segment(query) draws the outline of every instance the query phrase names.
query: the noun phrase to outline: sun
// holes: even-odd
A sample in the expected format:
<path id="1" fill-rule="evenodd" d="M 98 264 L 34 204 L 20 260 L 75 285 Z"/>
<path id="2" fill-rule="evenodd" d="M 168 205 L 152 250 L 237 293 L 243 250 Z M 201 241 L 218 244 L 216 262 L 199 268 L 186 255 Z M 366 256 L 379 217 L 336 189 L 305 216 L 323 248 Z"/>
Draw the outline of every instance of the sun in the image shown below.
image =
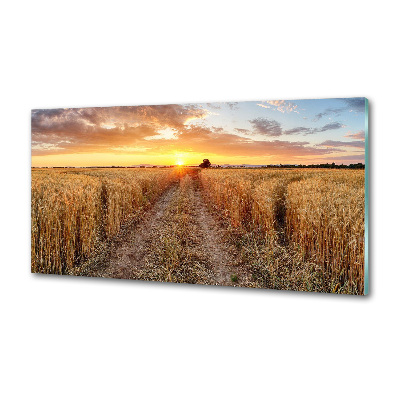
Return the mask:
<path id="1" fill-rule="evenodd" d="M 176 165 L 181 166 L 185 165 L 183 164 L 185 163 L 181 160 L 177 160 Z"/>

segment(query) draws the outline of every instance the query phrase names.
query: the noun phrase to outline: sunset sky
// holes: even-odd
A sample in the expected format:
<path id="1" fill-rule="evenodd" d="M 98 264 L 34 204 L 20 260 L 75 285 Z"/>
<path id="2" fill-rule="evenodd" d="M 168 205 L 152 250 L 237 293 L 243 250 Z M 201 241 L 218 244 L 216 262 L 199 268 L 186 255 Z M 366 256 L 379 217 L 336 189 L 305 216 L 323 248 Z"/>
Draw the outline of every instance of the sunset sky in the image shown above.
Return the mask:
<path id="1" fill-rule="evenodd" d="M 214 164 L 306 164 L 332 162 L 339 164 L 364 162 L 365 120 L 365 98 L 349 98 L 345 99 L 283 100 L 144 106 L 50 109 L 32 110 L 32 167 L 59 166 L 125 166 L 143 164 L 166 165 L 181 163 L 196 166 L 206 157 Z"/>

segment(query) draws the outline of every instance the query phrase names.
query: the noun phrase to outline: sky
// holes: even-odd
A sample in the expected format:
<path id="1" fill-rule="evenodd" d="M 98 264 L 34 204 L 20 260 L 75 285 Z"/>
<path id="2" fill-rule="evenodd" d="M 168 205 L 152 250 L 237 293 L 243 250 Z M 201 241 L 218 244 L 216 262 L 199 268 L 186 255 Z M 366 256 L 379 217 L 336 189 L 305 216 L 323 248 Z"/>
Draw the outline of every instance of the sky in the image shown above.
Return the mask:
<path id="1" fill-rule="evenodd" d="M 311 164 L 328 163 L 345 164 L 365 162 L 365 98 L 346 98 L 342 99 L 274 100 L 191 104 L 49 109 L 32 110 L 32 167 L 68 166 L 81 167 L 90 166 L 171 165 L 177 164 L 198 165 L 206 158 L 213 164 L 248 164 L 257 165 L 280 164 Z"/>

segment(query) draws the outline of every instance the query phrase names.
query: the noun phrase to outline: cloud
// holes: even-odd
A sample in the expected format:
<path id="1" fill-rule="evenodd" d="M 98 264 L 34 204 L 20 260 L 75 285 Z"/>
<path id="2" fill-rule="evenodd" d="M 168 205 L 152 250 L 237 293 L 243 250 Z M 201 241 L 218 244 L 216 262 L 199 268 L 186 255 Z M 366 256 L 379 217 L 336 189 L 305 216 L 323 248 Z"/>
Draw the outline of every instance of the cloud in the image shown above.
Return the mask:
<path id="1" fill-rule="evenodd" d="M 318 144 L 318 146 L 335 147 L 350 147 L 365 148 L 365 144 L 364 141 L 353 141 L 349 142 L 337 141 L 328 140 Z"/>
<path id="2" fill-rule="evenodd" d="M 175 134 L 186 127 L 191 121 L 204 118 L 208 115 L 206 110 L 194 105 L 162 105 L 156 106 L 119 107 L 97 108 L 58 109 L 54 110 L 33 110 L 31 126 L 32 132 L 32 155 L 55 153 L 94 152 L 103 152 L 111 147 L 122 146 L 135 146 L 147 137 L 153 137 L 159 135 L 162 130 L 168 128 L 172 129 Z"/>
<path id="3" fill-rule="evenodd" d="M 280 136 L 284 134 L 289 135 L 294 135 L 301 134 L 306 135 L 319 133 L 331 130 L 341 129 L 346 126 L 338 122 L 329 123 L 319 128 L 299 127 L 292 128 L 287 130 L 282 130 L 280 123 L 275 120 L 264 118 L 257 118 L 249 121 L 253 126 L 254 131 L 259 134 L 270 137 L 276 137 Z"/>
<path id="4" fill-rule="evenodd" d="M 226 105 L 232 110 L 238 109 L 238 102 L 226 102 Z"/>
<path id="5" fill-rule="evenodd" d="M 262 140 L 255 140 L 249 135 L 252 131 L 238 127 L 231 134 L 219 126 L 207 126 L 201 123 L 209 113 L 201 107 L 194 105 L 164 105 L 162 106 L 152 106 L 37 110 L 32 110 L 32 156 L 44 155 L 98 153 L 136 154 L 157 155 L 180 151 L 224 156 L 293 158 L 306 156 L 311 157 L 329 155 L 343 150 L 329 146 L 313 146 L 306 141 L 266 140 L 281 136 L 284 132 L 279 122 L 264 118 L 257 118 L 250 121 L 255 132 L 263 136 Z M 289 130 L 293 134 L 308 134 L 310 128 L 300 127 Z M 319 130 L 335 129 L 342 124 L 327 124 Z"/>
<path id="6" fill-rule="evenodd" d="M 365 141 L 365 131 L 363 130 L 361 130 L 355 133 L 348 132 L 345 136 L 346 137 L 348 137 L 354 139 Z"/>
<path id="7" fill-rule="evenodd" d="M 324 132 L 330 130 L 334 130 L 339 129 L 344 127 L 346 126 L 338 122 L 333 122 L 335 123 L 330 123 L 323 126 L 324 127 L 318 128 L 317 127 L 316 132 Z"/>
<path id="8" fill-rule="evenodd" d="M 323 116 L 332 115 L 338 115 L 346 111 L 351 112 L 365 112 L 365 98 L 344 98 L 342 99 L 336 99 L 343 101 L 346 105 L 342 107 L 336 108 L 328 108 L 322 112 L 315 115 L 314 122 L 320 120 Z"/>
<path id="9" fill-rule="evenodd" d="M 331 130 L 339 129 L 344 127 L 346 126 L 338 122 L 333 122 L 335 123 L 330 123 L 318 128 L 297 127 L 287 130 L 286 130 L 282 133 L 289 135 L 304 134 L 302 135 L 314 134 Z"/>
<path id="10" fill-rule="evenodd" d="M 251 132 L 247 129 L 239 128 L 235 128 L 234 130 L 241 134 L 243 134 L 247 135 Z"/>
<path id="11" fill-rule="evenodd" d="M 327 148 L 317 148 L 308 142 L 297 141 L 297 142 L 277 140 L 268 141 L 264 140 L 252 140 L 251 138 L 241 137 L 237 135 L 228 133 L 217 133 L 211 129 L 194 125 L 192 125 L 180 133 L 178 139 L 174 144 L 175 151 L 188 151 L 211 154 L 216 154 L 226 156 L 248 156 L 246 157 L 260 156 L 264 157 L 275 156 L 295 157 L 300 156 L 312 156 L 330 154 L 336 152 L 335 149 Z M 169 151 L 169 145 L 166 141 L 160 142 L 157 151 Z"/>
<path id="12" fill-rule="evenodd" d="M 343 99 L 347 104 L 347 108 L 348 108 L 350 112 L 365 112 L 365 98 L 351 98 L 347 99 Z"/>
<path id="13" fill-rule="evenodd" d="M 225 130 L 221 127 L 212 127 L 213 131 L 219 133 L 223 132 Z"/>
<path id="14" fill-rule="evenodd" d="M 206 105 L 210 108 L 217 109 L 221 109 L 221 107 L 220 103 L 206 103 Z"/>
<path id="15" fill-rule="evenodd" d="M 249 121 L 253 126 L 255 132 L 265 136 L 274 137 L 281 136 L 282 134 L 282 129 L 280 123 L 274 120 L 272 120 L 265 118 L 255 118 L 257 119 L 249 120 Z"/>
<path id="16" fill-rule="evenodd" d="M 332 114 L 337 115 L 341 114 L 345 109 L 345 108 L 341 107 L 343 108 L 329 108 L 327 109 L 323 112 L 316 114 L 314 119 L 313 120 L 314 122 L 320 120 L 323 116 L 332 115 Z"/>
<path id="17" fill-rule="evenodd" d="M 52 132 L 72 130 L 85 130 L 91 127 L 100 127 L 106 125 L 110 127 L 137 126 L 141 124 L 151 125 L 160 127 L 165 126 L 180 129 L 191 120 L 204 118 L 208 115 L 207 111 L 195 105 L 160 105 L 156 106 L 138 106 L 116 107 L 83 108 L 69 109 L 45 110 L 32 110 L 32 133 L 41 132 Z"/>
<path id="18" fill-rule="evenodd" d="M 304 135 L 316 133 L 315 129 L 313 128 L 300 127 L 296 127 L 288 130 L 286 130 L 283 132 L 288 135 L 305 134 Z"/>
<path id="19" fill-rule="evenodd" d="M 291 102 L 283 100 L 270 100 L 268 101 L 262 102 L 258 104 L 257 105 L 264 108 L 271 109 L 269 108 L 274 109 L 282 113 L 290 112 L 294 112 L 299 113 L 297 109 L 297 105 Z"/>

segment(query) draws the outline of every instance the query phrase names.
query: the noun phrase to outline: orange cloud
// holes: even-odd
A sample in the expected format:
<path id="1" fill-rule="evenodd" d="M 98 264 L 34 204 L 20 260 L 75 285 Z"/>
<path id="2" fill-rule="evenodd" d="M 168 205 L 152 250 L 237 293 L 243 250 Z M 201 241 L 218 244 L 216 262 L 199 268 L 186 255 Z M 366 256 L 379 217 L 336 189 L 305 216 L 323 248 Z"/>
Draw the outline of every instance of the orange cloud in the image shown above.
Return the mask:
<path id="1" fill-rule="evenodd" d="M 348 132 L 345 136 L 346 137 L 348 137 L 354 139 L 365 141 L 365 131 L 363 130 L 361 130 L 355 133 Z"/>
<path id="2" fill-rule="evenodd" d="M 74 160 L 75 165 L 79 165 L 79 154 L 85 161 L 85 165 L 90 165 L 90 154 L 95 155 L 96 166 L 101 154 L 108 155 L 104 157 L 118 164 L 118 157 L 129 163 L 129 156 L 134 155 L 138 161 L 148 158 L 167 160 L 170 154 L 183 153 L 190 155 L 212 155 L 222 160 L 235 157 L 282 160 L 290 161 L 299 157 L 316 157 L 343 152 L 340 144 L 322 147 L 312 146 L 306 141 L 254 140 L 250 135 L 250 131 L 237 129 L 230 132 L 222 127 L 214 126 L 209 127 L 199 123 L 209 115 L 208 111 L 198 105 L 162 105 L 156 106 L 63 109 L 49 110 L 32 110 L 32 156 L 37 158 L 43 156 L 63 156 L 64 161 L 69 154 Z M 251 121 L 255 129 L 267 136 L 282 136 L 282 130 L 278 122 L 256 119 Z M 320 132 L 330 129 L 337 129 L 337 125 L 331 124 L 318 129 Z M 245 138 L 235 133 L 245 134 Z M 280 101 L 278 107 L 284 106 Z M 191 123 L 198 119 L 198 123 Z"/>

